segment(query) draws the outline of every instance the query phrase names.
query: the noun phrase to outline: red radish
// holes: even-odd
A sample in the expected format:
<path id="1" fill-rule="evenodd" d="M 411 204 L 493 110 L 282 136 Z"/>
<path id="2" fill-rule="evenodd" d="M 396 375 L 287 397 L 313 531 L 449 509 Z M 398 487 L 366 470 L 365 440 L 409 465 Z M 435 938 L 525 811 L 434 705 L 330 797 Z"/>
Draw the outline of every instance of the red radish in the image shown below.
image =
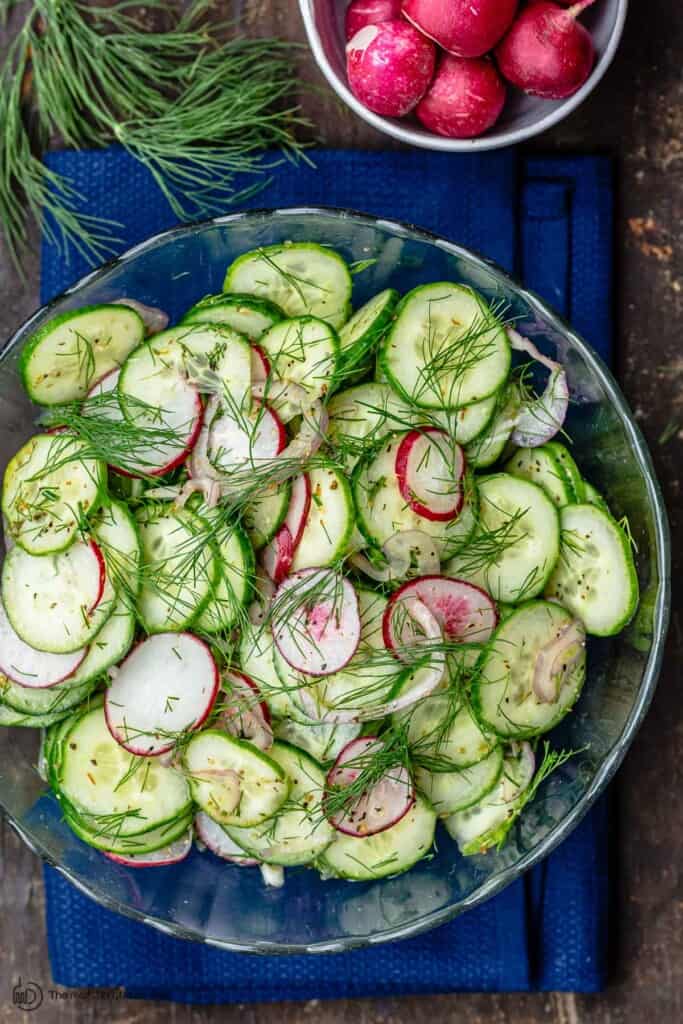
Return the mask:
<path id="1" fill-rule="evenodd" d="M 0 671 L 8 678 L 26 688 L 45 688 L 55 686 L 73 675 L 87 654 L 87 647 L 68 654 L 53 654 L 36 650 L 21 639 L 14 630 L 5 613 L 4 606 L 0 602 Z"/>
<path id="2" fill-rule="evenodd" d="M 369 110 L 384 116 L 401 117 L 413 109 L 425 92 L 433 76 L 435 63 L 435 49 L 432 43 L 406 22 L 396 20 L 377 25 L 369 25 L 357 32 L 346 46 L 348 80 L 353 93 Z"/>
<path id="3" fill-rule="evenodd" d="M 415 791 L 411 777 L 405 766 L 398 764 L 387 769 L 386 773 L 349 805 L 329 815 L 329 821 L 339 832 L 361 838 L 384 831 L 400 821 L 415 803 Z M 327 777 L 327 792 L 344 791 L 358 779 L 381 751 L 384 745 L 378 737 L 361 737 L 353 740 L 342 749 Z"/>
<path id="4" fill-rule="evenodd" d="M 414 512 L 430 521 L 448 521 L 455 518 L 460 511 L 464 499 L 462 481 L 465 470 L 465 456 L 460 446 L 452 441 L 444 431 L 436 427 L 426 427 L 406 433 L 399 445 L 395 459 L 395 471 L 401 495 Z"/>
<path id="5" fill-rule="evenodd" d="M 442 136 L 453 138 L 469 138 L 480 136 L 495 124 L 503 110 L 506 98 L 506 88 L 494 64 L 488 59 L 463 59 L 445 54 L 441 61 L 432 84 L 416 108 L 416 115 L 427 129 Z"/>
<path id="6" fill-rule="evenodd" d="M 411 616 L 406 614 L 404 602 L 408 598 L 417 597 L 426 606 L 437 621 L 446 639 L 453 642 L 472 643 L 485 643 L 491 636 L 498 623 L 498 614 L 495 603 L 487 593 L 471 583 L 439 575 L 421 577 L 407 582 L 392 594 L 384 613 L 382 626 L 385 645 L 404 661 L 402 652 L 412 650 L 420 639 Z"/>
<path id="7" fill-rule="evenodd" d="M 247 739 L 260 749 L 267 750 L 272 746 L 273 738 L 269 708 L 266 703 L 261 701 L 261 695 L 255 682 L 248 676 L 236 670 L 227 670 L 223 676 L 224 689 L 226 693 L 226 703 L 222 706 L 214 727 L 223 729 L 238 738 Z"/>
<path id="8" fill-rule="evenodd" d="M 285 448 L 287 441 L 285 429 L 276 413 L 267 406 L 258 403 L 251 414 L 242 416 L 225 412 L 214 417 L 209 425 L 208 447 L 207 451 L 210 461 L 223 473 L 228 473 L 246 465 L 252 465 L 275 458 Z"/>
<path id="9" fill-rule="evenodd" d="M 361 628 L 358 599 L 351 583 L 341 575 L 331 570 L 310 568 L 293 573 L 278 588 L 271 609 L 271 618 L 274 641 L 281 654 L 294 669 L 312 676 L 327 676 L 339 671 L 351 660 L 359 645 Z"/>
<path id="10" fill-rule="evenodd" d="M 291 496 L 286 516 L 284 521 L 292 536 L 293 549 L 296 550 L 304 530 L 311 505 L 311 488 L 310 479 L 307 474 L 301 474 L 292 481 Z"/>
<path id="11" fill-rule="evenodd" d="M 261 347 L 256 344 L 252 343 L 251 348 L 251 376 L 252 384 L 259 383 L 264 383 L 268 378 L 271 370 L 269 361 L 265 353 Z"/>
<path id="12" fill-rule="evenodd" d="M 116 741 L 131 753 L 143 756 L 155 756 L 172 749 L 179 734 L 199 727 L 207 718 L 214 704 L 219 688 L 219 673 L 209 646 L 191 633 L 168 633 L 155 634 L 141 642 L 123 662 L 106 692 L 105 701 L 105 717 L 109 730 Z"/>
<path id="13" fill-rule="evenodd" d="M 99 604 L 104 595 L 107 581 L 106 566 L 105 560 L 101 549 L 95 541 L 91 540 L 88 542 L 92 553 L 97 561 L 98 571 L 98 588 L 96 596 L 92 603 L 88 608 L 88 614 L 91 614 Z"/>
<path id="14" fill-rule="evenodd" d="M 368 25 L 373 25 L 401 18 L 401 0 L 352 0 L 347 9 L 345 19 L 345 34 L 348 42 L 357 32 Z"/>
<path id="15" fill-rule="evenodd" d="M 103 850 L 105 856 L 111 861 L 125 866 L 138 868 L 167 866 L 178 863 L 187 857 L 192 847 L 192 830 L 188 829 L 183 836 L 164 847 L 149 853 L 139 854 L 129 854 L 123 855 Z"/>
<path id="16" fill-rule="evenodd" d="M 292 535 L 287 525 L 283 524 L 269 543 L 263 550 L 261 557 L 262 563 L 266 573 L 275 584 L 279 585 L 288 574 L 291 567 L 294 555 L 294 548 Z"/>
<path id="17" fill-rule="evenodd" d="M 537 0 L 521 12 L 508 33 L 496 49 L 496 56 L 500 70 L 507 80 L 528 94 L 550 99 L 563 99 L 575 93 L 589 77 L 595 61 L 595 51 L 591 34 L 575 19 L 596 0 L 581 0 L 566 10 L 550 0 Z"/>
<path id="18" fill-rule="evenodd" d="M 212 853 L 225 860 L 244 867 L 249 866 L 257 866 L 259 862 L 247 855 L 219 824 L 215 822 L 204 812 L 198 812 L 195 817 L 194 824 L 197 837 Z"/>
<path id="19" fill-rule="evenodd" d="M 482 56 L 494 47 L 512 23 L 518 4 L 518 0 L 403 0 L 403 15 L 425 35 L 432 39 L 446 51 L 456 56 L 471 58 Z"/>

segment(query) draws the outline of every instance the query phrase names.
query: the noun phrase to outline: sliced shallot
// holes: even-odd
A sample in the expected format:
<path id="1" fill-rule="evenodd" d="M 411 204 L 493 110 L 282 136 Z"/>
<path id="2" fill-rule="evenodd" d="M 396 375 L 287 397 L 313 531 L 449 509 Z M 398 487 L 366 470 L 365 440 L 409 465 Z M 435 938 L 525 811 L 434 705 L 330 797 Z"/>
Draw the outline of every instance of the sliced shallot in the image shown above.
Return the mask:
<path id="1" fill-rule="evenodd" d="M 404 602 L 407 596 L 414 596 L 424 603 L 437 620 L 447 640 L 458 643 L 485 643 L 490 637 L 497 625 L 498 615 L 495 603 L 485 591 L 475 585 L 465 581 L 439 575 L 430 575 L 414 579 L 406 583 L 391 595 L 383 616 L 383 635 L 386 646 L 401 660 L 406 660 L 406 652 L 411 652 L 419 639 L 415 633 L 415 619 L 405 611 Z"/>
<path id="2" fill-rule="evenodd" d="M 538 652 L 534 667 L 532 687 L 535 695 L 541 703 L 556 703 L 565 682 L 572 671 L 585 655 L 586 634 L 582 623 L 577 620 L 572 620 L 559 632 L 555 638 Z"/>
<path id="3" fill-rule="evenodd" d="M 410 570 L 413 558 L 416 564 L 415 570 L 418 575 L 429 575 L 438 574 L 440 569 L 440 558 L 434 539 L 427 534 L 417 530 L 394 533 L 383 545 L 383 552 L 387 562 L 386 567 L 379 568 L 360 552 L 355 553 L 349 557 L 349 562 L 372 579 L 382 582 L 404 579 Z"/>
<path id="4" fill-rule="evenodd" d="M 356 799 L 350 802 L 328 816 L 330 823 L 340 832 L 360 838 L 376 834 L 389 828 L 401 820 L 414 804 L 415 792 L 411 777 L 405 766 L 398 764 L 388 768 L 386 772 Z M 327 792 L 344 791 L 356 782 L 363 772 L 371 765 L 373 757 L 380 755 L 384 745 L 377 737 L 364 737 L 353 740 L 343 748 L 327 777 Z"/>
<path id="5" fill-rule="evenodd" d="M 552 439 L 562 427 L 566 418 L 569 402 L 569 390 L 565 368 L 559 363 L 543 355 L 534 343 L 525 338 L 512 328 L 508 327 L 507 334 L 511 347 L 517 351 L 524 352 L 548 369 L 550 373 L 546 386 L 542 394 L 530 402 L 522 404 L 511 435 L 511 442 L 520 447 L 538 447 Z"/>
<path id="6" fill-rule="evenodd" d="M 246 739 L 262 750 L 268 750 L 273 744 L 273 734 L 270 722 L 270 714 L 267 704 L 261 701 L 261 697 L 256 683 L 244 673 L 234 670 L 228 670 L 223 675 L 224 688 L 226 692 L 226 702 L 220 711 L 215 723 L 217 728 L 222 728 L 234 736 Z"/>
<path id="7" fill-rule="evenodd" d="M 114 299 L 112 304 L 119 305 L 124 305 L 134 310 L 141 318 L 145 326 L 147 336 L 150 337 L 164 330 L 168 325 L 169 321 L 169 317 L 167 313 L 159 308 L 150 306 L 133 299 L 125 298 Z"/>
<path id="8" fill-rule="evenodd" d="M 213 821 L 205 812 L 201 811 L 195 815 L 194 825 L 197 838 L 215 855 L 225 860 L 243 867 L 258 865 L 258 861 L 245 854 L 238 845 L 218 823 Z"/>

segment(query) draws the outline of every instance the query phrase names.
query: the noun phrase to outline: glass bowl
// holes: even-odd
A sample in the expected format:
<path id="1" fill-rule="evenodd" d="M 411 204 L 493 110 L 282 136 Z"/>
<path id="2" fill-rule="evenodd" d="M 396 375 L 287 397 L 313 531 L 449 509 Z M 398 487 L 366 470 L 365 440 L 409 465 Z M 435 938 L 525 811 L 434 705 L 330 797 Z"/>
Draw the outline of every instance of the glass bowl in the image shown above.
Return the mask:
<path id="1" fill-rule="evenodd" d="M 287 869 L 284 889 L 264 889 L 258 871 L 236 868 L 197 850 L 180 865 L 144 871 L 117 866 L 77 839 L 60 819 L 59 808 L 36 772 L 38 732 L 19 729 L 0 729 L 0 802 L 25 842 L 99 903 L 180 937 L 204 941 L 232 950 L 273 952 L 337 951 L 412 935 L 444 922 L 494 895 L 551 851 L 573 829 L 614 775 L 651 701 L 660 664 L 669 610 L 669 539 L 663 502 L 644 440 L 613 377 L 593 351 L 552 310 L 490 262 L 451 243 L 409 226 L 341 210 L 301 208 L 238 214 L 160 234 L 89 275 L 30 317 L 0 353 L 1 467 L 34 430 L 36 411 L 24 394 L 17 375 L 17 358 L 30 335 L 51 317 L 78 306 L 126 296 L 166 309 L 174 319 L 207 292 L 220 292 L 225 268 L 236 255 L 255 246 L 288 240 L 310 240 L 334 246 L 348 261 L 377 260 L 354 280 L 355 305 L 390 284 L 403 291 L 428 281 L 452 279 L 470 284 L 493 301 L 505 303 L 522 330 L 567 366 L 573 400 L 568 425 L 578 462 L 588 478 L 607 495 L 616 516 L 628 515 L 634 536 L 643 598 L 637 619 L 622 636 L 609 641 L 590 640 L 588 681 L 578 707 L 553 734 L 553 744 L 587 749 L 547 780 L 500 853 L 464 859 L 446 836 L 438 844 L 438 853 L 403 876 L 366 884 L 320 879 L 313 871 Z"/>

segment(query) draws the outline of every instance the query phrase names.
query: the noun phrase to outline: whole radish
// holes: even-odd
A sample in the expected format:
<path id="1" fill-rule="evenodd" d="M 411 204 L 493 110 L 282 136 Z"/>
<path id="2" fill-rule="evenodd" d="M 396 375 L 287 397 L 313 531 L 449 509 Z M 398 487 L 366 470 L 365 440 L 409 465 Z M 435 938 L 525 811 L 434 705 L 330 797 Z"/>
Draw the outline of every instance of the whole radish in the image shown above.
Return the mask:
<path id="1" fill-rule="evenodd" d="M 480 135 L 494 125 L 503 110 L 506 97 L 506 88 L 494 64 L 488 58 L 466 59 L 444 54 L 431 86 L 416 108 L 417 117 L 427 129 L 440 135 L 453 138 L 471 138 Z"/>
<path id="2" fill-rule="evenodd" d="M 528 94 L 550 99 L 563 99 L 577 91 L 589 77 L 595 61 L 595 51 L 591 34 L 575 19 L 596 0 L 582 0 L 565 9 L 550 0 L 537 0 L 522 11 L 496 50 L 496 56 L 500 70 L 506 79 Z"/>
<path id="3" fill-rule="evenodd" d="M 399 19 L 401 14 L 401 0 L 352 0 L 346 12 L 345 21 L 345 32 L 347 41 L 351 39 L 359 30 L 367 26 Z"/>
<path id="4" fill-rule="evenodd" d="M 411 25 L 403 21 L 395 20 L 378 25 L 369 25 L 359 31 L 347 44 L 347 72 L 350 87 L 357 98 L 372 111 L 385 116 L 400 117 L 412 110 L 426 91 L 433 76 L 435 63 L 435 47 Z"/>
<path id="5" fill-rule="evenodd" d="M 512 23 L 518 4 L 518 0 L 403 0 L 403 15 L 422 32 L 451 54 L 463 57 L 479 57 L 491 50 L 502 37 Z"/>

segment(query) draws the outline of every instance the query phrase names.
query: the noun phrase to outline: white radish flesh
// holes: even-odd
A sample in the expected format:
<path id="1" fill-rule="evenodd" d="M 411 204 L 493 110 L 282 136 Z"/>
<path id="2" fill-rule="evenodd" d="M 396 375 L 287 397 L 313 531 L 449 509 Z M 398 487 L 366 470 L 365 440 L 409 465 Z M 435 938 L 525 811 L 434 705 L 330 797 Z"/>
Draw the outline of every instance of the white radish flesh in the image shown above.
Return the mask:
<path id="1" fill-rule="evenodd" d="M 210 461 L 221 474 L 229 474 L 239 469 L 256 467 L 277 457 L 286 445 L 286 436 L 284 428 L 276 414 L 266 406 L 258 404 L 253 411 L 248 414 L 219 413 L 209 425 L 209 431 L 207 453 Z"/>
<path id="2" fill-rule="evenodd" d="M 311 485 L 309 475 L 301 474 L 292 481 L 290 500 L 284 523 L 291 533 L 293 549 L 296 550 L 304 530 L 311 504 Z"/>
<path id="3" fill-rule="evenodd" d="M 354 655 L 360 641 L 361 624 L 357 597 L 351 583 L 339 574 L 327 569 L 305 569 L 292 574 L 280 585 L 272 604 L 271 617 L 274 640 L 281 654 L 294 669 L 313 676 L 331 675 L 344 667 Z"/>
<path id="4" fill-rule="evenodd" d="M 329 816 L 330 823 L 341 833 L 358 837 L 365 837 L 386 830 L 403 818 L 415 802 L 415 791 L 409 772 L 405 766 L 398 764 L 387 769 L 386 773 L 357 798 Z M 354 783 L 370 765 L 373 758 L 381 754 L 383 742 L 375 737 L 365 737 L 351 741 L 340 753 L 327 778 L 327 792 L 344 791 Z"/>
<path id="5" fill-rule="evenodd" d="M 395 461 L 395 471 L 401 495 L 417 514 L 432 521 L 449 521 L 457 516 L 463 504 L 463 489 L 462 482 L 465 470 L 465 458 L 461 447 L 450 439 L 446 433 L 439 428 L 430 427 L 412 431 L 405 435 L 397 450 Z"/>
<path id="6" fill-rule="evenodd" d="M 425 604 L 439 624 L 447 640 L 454 642 L 482 644 L 489 639 L 498 623 L 497 609 L 491 597 L 478 587 L 468 582 L 443 576 L 425 576 L 408 582 L 392 594 L 383 616 L 383 633 L 386 646 L 402 660 L 406 660 L 420 639 L 416 634 L 414 619 L 405 610 L 404 601 L 409 597 L 416 597 Z"/>
<path id="7" fill-rule="evenodd" d="M 193 836 L 190 828 L 184 835 L 166 846 L 152 852 L 141 854 L 131 854 L 125 855 L 104 851 L 105 857 L 114 862 L 125 866 L 137 868 L 167 866 L 181 862 L 188 856 L 192 847 Z"/>
<path id="8" fill-rule="evenodd" d="M 4 607 L 0 602 L 0 670 L 6 677 L 27 688 L 45 688 L 53 686 L 67 679 L 75 673 L 87 654 L 87 647 L 68 654 L 54 654 L 38 651 L 23 641 L 14 630 L 5 613 Z"/>
<path id="9" fill-rule="evenodd" d="M 220 825 L 212 820 L 205 812 L 201 811 L 195 816 L 194 825 L 197 837 L 212 853 L 225 860 L 240 866 L 257 866 L 259 862 L 246 854 L 230 837 Z"/>

